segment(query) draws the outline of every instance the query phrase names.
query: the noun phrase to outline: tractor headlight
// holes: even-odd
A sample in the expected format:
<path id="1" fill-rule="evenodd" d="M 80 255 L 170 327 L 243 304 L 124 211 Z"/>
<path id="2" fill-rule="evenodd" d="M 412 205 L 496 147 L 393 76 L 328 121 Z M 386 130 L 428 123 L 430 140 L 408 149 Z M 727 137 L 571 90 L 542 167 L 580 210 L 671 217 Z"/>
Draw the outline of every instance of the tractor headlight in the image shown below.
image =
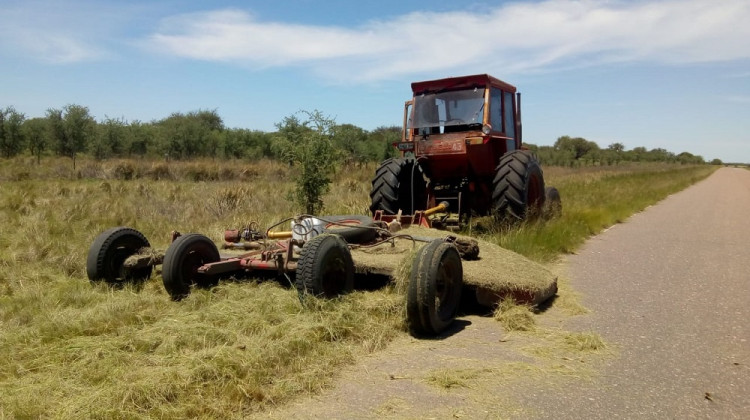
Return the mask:
<path id="1" fill-rule="evenodd" d="M 482 127 L 482 133 L 485 135 L 489 135 L 492 129 L 492 128 L 490 124 L 484 124 Z"/>

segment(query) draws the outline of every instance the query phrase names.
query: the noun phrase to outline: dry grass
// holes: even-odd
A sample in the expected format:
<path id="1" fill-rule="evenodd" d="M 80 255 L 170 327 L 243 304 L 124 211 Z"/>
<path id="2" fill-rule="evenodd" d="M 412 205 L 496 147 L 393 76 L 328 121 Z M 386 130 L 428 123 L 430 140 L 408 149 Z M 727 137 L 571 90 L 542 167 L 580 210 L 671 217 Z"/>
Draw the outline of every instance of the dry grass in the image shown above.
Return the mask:
<path id="1" fill-rule="evenodd" d="M 379 350 L 404 331 L 404 304 L 398 286 L 372 292 L 356 292 L 334 300 L 308 300 L 303 307 L 296 292 L 276 282 L 224 282 L 210 291 L 197 290 L 181 303 L 170 302 L 157 274 L 138 289 L 130 287 L 115 291 L 101 285 L 92 287 L 86 279 L 85 266 L 86 253 L 95 235 L 113 226 L 130 226 L 146 234 L 154 248 L 166 248 L 171 230 L 202 233 L 219 242 L 225 228 L 237 228 L 256 220 L 262 227 L 299 212 L 286 197 L 291 188 L 289 167 L 275 162 L 218 162 L 80 161 L 75 172 L 67 159 L 50 159 L 37 166 L 30 159 L 0 160 L 0 327 L 0 418 L 241 418 L 305 393 L 315 393 L 328 385 L 340 367 L 369 352 Z M 327 214 L 366 213 L 372 167 L 340 172 L 325 199 Z M 508 366 L 452 375 L 469 385 L 489 374 L 500 378 L 517 371 L 536 372 L 537 366 Z M 597 353 L 599 346 L 594 340 L 565 340 L 554 334 L 554 341 L 574 353 Z M 576 193 L 567 199 L 562 188 L 566 207 L 577 212 Z M 516 334 L 544 334 L 540 328 Z"/>
<path id="2" fill-rule="evenodd" d="M 468 388 L 472 387 L 468 384 L 484 373 L 491 373 L 492 369 L 441 369 L 430 372 L 425 378 L 426 382 L 431 385 L 446 389 L 457 388 L 459 387 Z"/>
<path id="3" fill-rule="evenodd" d="M 516 331 L 531 331 L 535 329 L 536 323 L 532 309 L 529 305 L 517 304 L 511 296 L 510 298 L 503 299 L 495 309 L 493 314 L 494 318 L 502 324 L 505 330 L 509 332 Z"/>
<path id="4" fill-rule="evenodd" d="M 223 283 L 210 291 L 197 291 L 181 303 L 171 303 L 157 275 L 139 289 L 112 290 L 104 286 L 92 287 L 86 279 L 85 260 L 89 245 L 98 233 L 112 226 L 127 225 L 142 231 L 156 248 L 166 248 L 171 230 L 202 232 L 218 242 L 225 228 L 242 226 L 254 220 L 265 226 L 296 212 L 284 195 L 292 186 L 283 175 L 288 169 L 268 163 L 232 167 L 236 173 L 255 173 L 252 181 L 239 179 L 224 181 L 155 180 L 147 177 L 123 180 L 109 176 L 108 163 L 80 162 L 79 170 L 103 177 L 99 179 L 53 179 L 64 170 L 53 162 L 35 178 L 3 183 L 0 196 L 0 290 L 0 410 L 0 417 L 211 418 L 238 418 L 304 393 L 317 392 L 328 384 L 340 365 L 350 363 L 359 355 L 380 349 L 403 332 L 403 298 L 391 288 L 373 292 L 357 292 L 335 300 L 308 299 L 303 307 L 296 292 L 274 282 Z M 201 162 L 182 165 L 170 164 L 170 173 L 188 173 L 210 164 Z M 1 161 L 0 175 L 16 170 L 17 162 Z M 146 169 L 150 163 L 127 162 Z"/>
<path id="5" fill-rule="evenodd" d="M 568 348 L 573 351 L 584 352 L 595 352 L 607 349 L 607 346 L 603 339 L 597 333 L 591 332 L 573 332 L 563 335 L 563 341 Z"/>

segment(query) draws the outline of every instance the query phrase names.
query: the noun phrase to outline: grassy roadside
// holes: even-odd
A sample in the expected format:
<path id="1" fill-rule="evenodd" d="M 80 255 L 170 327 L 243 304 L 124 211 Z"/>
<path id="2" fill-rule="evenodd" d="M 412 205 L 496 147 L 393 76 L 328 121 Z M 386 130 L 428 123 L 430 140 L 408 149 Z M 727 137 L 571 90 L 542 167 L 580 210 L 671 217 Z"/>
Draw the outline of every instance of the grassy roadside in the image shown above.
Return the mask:
<path id="1" fill-rule="evenodd" d="M 91 287 L 85 277 L 85 254 L 96 233 L 115 225 L 128 225 L 143 231 L 155 247 L 166 247 L 170 230 L 204 232 L 218 242 L 224 228 L 245 225 L 250 217 L 265 226 L 296 211 L 286 199 L 288 167 L 268 162 L 255 166 L 235 162 L 223 168 L 212 162 L 169 164 L 141 162 L 80 163 L 80 175 L 55 162 L 37 172 L 31 171 L 15 180 L 12 175 L 23 163 L 0 161 L 0 254 L 0 353 L 0 418 L 50 417 L 133 418 L 238 418 L 325 387 L 341 366 L 364 354 L 380 349 L 402 332 L 402 301 L 392 289 L 354 293 L 335 300 L 300 303 L 296 293 L 274 282 L 224 283 L 211 291 L 198 291 L 181 303 L 170 302 L 157 275 L 140 290 Z M 495 238 L 502 244 L 543 262 L 575 247 L 588 236 L 708 174 L 713 168 L 645 166 L 604 170 L 545 168 L 548 184 L 558 186 L 564 199 L 565 216 L 546 225 L 529 225 Z M 340 174 L 326 199 L 329 213 L 363 213 L 367 206 L 371 167 Z M 619 208 L 614 202 L 640 203 L 631 210 Z M 141 172 L 127 180 L 128 167 Z M 639 200 L 646 190 L 654 192 L 644 201 Z"/>
<path id="2" fill-rule="evenodd" d="M 559 218 L 541 223 L 530 223 L 508 231 L 491 226 L 486 236 L 500 245 L 540 262 L 549 262 L 555 259 L 562 253 L 572 252 L 584 243 L 586 239 L 617 223 L 621 223 L 630 216 L 707 177 L 716 170 L 717 166 L 681 166 L 657 164 L 599 168 L 585 168 L 577 170 L 556 167 L 545 169 L 545 183 L 559 189 L 563 202 L 563 215 Z"/>

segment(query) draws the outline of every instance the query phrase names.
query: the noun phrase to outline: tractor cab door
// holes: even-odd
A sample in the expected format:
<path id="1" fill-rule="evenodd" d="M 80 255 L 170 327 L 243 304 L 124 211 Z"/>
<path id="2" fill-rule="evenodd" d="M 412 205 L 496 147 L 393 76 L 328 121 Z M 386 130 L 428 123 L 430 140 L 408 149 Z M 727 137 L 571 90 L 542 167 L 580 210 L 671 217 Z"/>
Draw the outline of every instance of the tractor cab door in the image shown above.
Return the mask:
<path id="1" fill-rule="evenodd" d="M 515 96 L 512 92 L 506 91 L 496 87 L 492 87 L 490 97 L 490 124 L 492 127 L 492 138 L 505 143 L 502 145 L 503 153 L 518 149 L 521 147 L 520 137 L 517 132 L 516 114 L 517 116 Z"/>

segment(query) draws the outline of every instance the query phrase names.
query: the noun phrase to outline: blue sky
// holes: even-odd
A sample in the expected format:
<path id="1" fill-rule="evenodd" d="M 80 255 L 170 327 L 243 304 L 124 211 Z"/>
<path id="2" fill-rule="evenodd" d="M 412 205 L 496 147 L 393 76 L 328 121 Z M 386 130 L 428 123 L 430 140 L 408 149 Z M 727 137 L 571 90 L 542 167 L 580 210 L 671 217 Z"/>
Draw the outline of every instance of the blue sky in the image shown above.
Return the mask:
<path id="1" fill-rule="evenodd" d="M 487 72 L 516 86 L 523 94 L 524 142 L 550 146 L 560 135 L 581 136 L 604 147 L 617 141 L 632 147 L 663 148 L 676 153 L 687 152 L 731 162 L 750 162 L 750 24 L 750 0 L 676 0 L 654 1 L 584 0 L 510 1 L 312 1 L 113 1 L 0 0 L 0 108 L 11 105 L 28 117 L 43 116 L 47 108 L 59 108 L 70 103 L 88 106 L 93 117 L 148 121 L 161 119 L 172 113 L 215 108 L 227 126 L 271 131 L 277 122 L 299 110 L 318 109 L 342 123 L 350 123 L 369 130 L 385 125 L 401 125 L 403 102 L 410 97 L 410 81 Z"/>

